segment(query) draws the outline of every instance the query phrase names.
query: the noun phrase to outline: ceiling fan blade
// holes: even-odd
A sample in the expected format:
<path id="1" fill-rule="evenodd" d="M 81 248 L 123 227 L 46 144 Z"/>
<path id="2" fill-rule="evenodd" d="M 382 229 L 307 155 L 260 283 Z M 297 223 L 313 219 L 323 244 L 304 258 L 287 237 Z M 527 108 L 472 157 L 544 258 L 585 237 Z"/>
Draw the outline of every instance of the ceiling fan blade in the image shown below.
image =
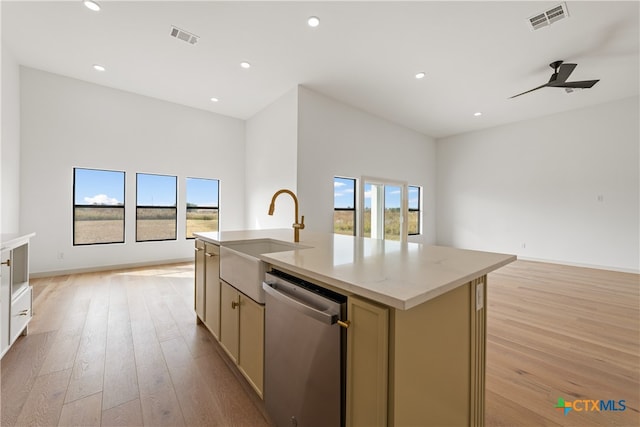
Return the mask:
<path id="1" fill-rule="evenodd" d="M 548 82 L 547 84 L 542 85 L 532 89 L 518 94 L 510 97 L 507 99 L 510 99 L 523 95 L 548 86 Z"/>
<path id="2" fill-rule="evenodd" d="M 552 82 L 548 82 L 550 86 L 556 86 L 565 82 L 570 75 L 574 70 L 578 64 L 567 63 L 569 64 L 561 64 L 558 70 L 556 78 Z"/>
<path id="3" fill-rule="evenodd" d="M 584 81 L 566 82 L 562 84 L 558 85 L 553 85 L 554 87 L 567 88 L 590 88 L 594 86 L 600 80 L 590 80 L 588 81 Z"/>

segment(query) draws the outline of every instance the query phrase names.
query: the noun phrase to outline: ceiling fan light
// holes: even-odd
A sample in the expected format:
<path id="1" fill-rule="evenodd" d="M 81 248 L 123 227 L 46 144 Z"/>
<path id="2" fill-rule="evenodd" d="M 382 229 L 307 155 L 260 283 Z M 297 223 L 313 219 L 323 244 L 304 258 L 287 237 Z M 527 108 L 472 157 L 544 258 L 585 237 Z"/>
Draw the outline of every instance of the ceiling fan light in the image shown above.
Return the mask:
<path id="1" fill-rule="evenodd" d="M 424 72 L 418 72 L 415 76 L 416 79 L 423 79 L 426 75 L 426 73 Z"/>
<path id="2" fill-rule="evenodd" d="M 92 0 L 84 0 L 83 3 L 87 8 L 93 11 L 100 11 L 101 7 L 98 3 Z"/>
<path id="3" fill-rule="evenodd" d="M 102 72 L 106 70 L 107 69 L 103 66 L 99 64 L 94 64 L 93 66 L 94 70 Z"/>

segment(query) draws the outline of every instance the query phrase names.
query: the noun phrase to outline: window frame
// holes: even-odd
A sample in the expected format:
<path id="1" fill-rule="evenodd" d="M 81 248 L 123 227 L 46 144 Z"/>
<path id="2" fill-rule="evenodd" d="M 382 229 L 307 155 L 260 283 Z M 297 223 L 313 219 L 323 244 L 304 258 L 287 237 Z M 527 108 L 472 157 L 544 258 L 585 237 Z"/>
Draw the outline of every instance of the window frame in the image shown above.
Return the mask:
<path id="1" fill-rule="evenodd" d="M 171 175 L 156 173 L 146 173 L 136 172 L 136 223 L 135 227 L 136 243 L 148 242 L 171 241 L 178 241 L 178 218 L 177 214 L 178 206 L 178 177 L 175 175 Z M 173 209 L 174 213 L 175 223 L 174 230 L 175 234 L 175 238 L 140 240 L 138 234 L 139 209 Z M 159 205 L 138 205 L 139 185 L 138 177 L 141 175 L 155 176 L 170 177 L 175 179 L 175 201 L 173 206 Z"/>
<path id="2" fill-rule="evenodd" d="M 407 213 L 408 211 L 407 220 L 410 213 L 413 212 L 417 212 L 417 233 L 409 233 L 409 228 L 407 223 L 407 232 L 408 236 L 414 236 L 422 234 L 422 220 L 421 216 L 422 208 L 422 189 L 420 186 L 412 185 L 408 185 L 408 196 L 410 193 L 411 188 L 417 189 L 418 197 L 417 208 L 410 208 L 409 197 L 407 199 Z"/>
<path id="3" fill-rule="evenodd" d="M 189 209 L 194 209 L 194 207 L 189 207 L 187 197 L 188 199 L 188 180 L 198 180 L 217 181 L 217 196 L 216 207 L 196 206 L 195 209 L 208 210 L 216 211 L 218 224 L 217 228 L 217 232 L 221 231 L 220 230 L 220 180 L 212 178 L 186 177 L 185 180 L 185 239 L 190 240 L 197 238 L 194 236 L 189 236 L 187 230 L 188 219 L 188 215 Z"/>
<path id="4" fill-rule="evenodd" d="M 358 226 L 357 203 L 357 195 L 358 183 L 356 178 L 345 177 L 341 176 L 334 176 L 333 182 L 334 184 L 334 219 L 333 223 L 334 225 L 334 229 L 333 234 L 340 234 L 347 235 L 349 234 L 337 233 L 335 231 L 335 211 L 351 211 L 353 214 L 353 236 L 357 235 Z M 335 206 L 335 185 L 336 179 L 339 179 L 353 181 L 353 208 L 343 208 Z"/>
<path id="5" fill-rule="evenodd" d="M 365 189 L 368 184 L 374 185 L 380 187 L 384 198 L 385 189 L 387 186 L 400 187 L 401 191 L 400 208 L 400 226 L 399 241 L 403 243 L 408 241 L 407 224 L 407 213 L 408 185 L 406 181 L 394 180 L 392 179 L 364 176 L 360 178 L 359 193 L 359 211 L 358 215 L 360 219 L 360 225 L 357 236 L 364 236 L 365 195 Z M 387 240 L 384 217 L 385 202 L 383 197 L 381 206 L 383 213 L 382 221 L 379 224 L 380 229 L 375 232 L 372 228 L 371 232 L 371 236 L 378 235 L 384 236 L 382 240 Z M 379 237 L 370 237 L 374 239 Z"/>
<path id="6" fill-rule="evenodd" d="M 83 167 L 73 167 L 73 182 L 72 205 L 72 246 L 87 246 L 98 245 L 121 244 L 125 244 L 126 232 L 126 172 L 124 171 L 107 169 L 102 169 Z M 120 241 L 81 243 L 76 243 L 76 208 L 96 208 L 100 209 L 107 208 L 111 208 L 122 209 L 122 240 Z M 77 204 L 76 201 L 77 190 L 76 192 L 77 181 L 76 170 L 80 170 L 121 173 L 123 178 L 122 182 L 123 188 L 123 201 L 121 205 L 107 205 Z"/>

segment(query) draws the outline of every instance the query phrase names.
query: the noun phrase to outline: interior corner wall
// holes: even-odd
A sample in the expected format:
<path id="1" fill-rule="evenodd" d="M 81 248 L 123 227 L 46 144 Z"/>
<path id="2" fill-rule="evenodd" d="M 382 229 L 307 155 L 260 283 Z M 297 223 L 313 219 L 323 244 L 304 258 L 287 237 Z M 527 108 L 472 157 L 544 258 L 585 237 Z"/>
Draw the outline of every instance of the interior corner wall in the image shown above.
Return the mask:
<path id="1" fill-rule="evenodd" d="M 19 215 L 20 193 L 20 86 L 19 65 L 10 51 L 2 46 L 2 63 L 1 74 L 2 78 L 1 97 L 1 118 L 0 175 L 0 192 L 1 196 L 0 215 L 0 229 L 4 234 L 16 233 L 20 231 Z"/>
<path id="2" fill-rule="evenodd" d="M 634 97 L 614 102 L 437 140 L 438 181 L 438 243 L 463 248 L 513 253 L 522 258 L 636 272 L 640 271 L 640 214 L 639 210 L 640 176 L 639 97 Z"/>
<path id="3" fill-rule="evenodd" d="M 31 242 L 31 272 L 42 274 L 104 267 L 156 263 L 166 261 L 192 259 L 194 241 L 186 239 L 185 221 L 186 200 L 184 188 L 186 177 L 220 179 L 220 226 L 222 230 L 243 228 L 244 208 L 244 158 L 245 122 L 240 120 L 29 68 L 20 67 L 21 97 L 21 202 L 20 213 L 21 231 L 37 233 Z M 126 171 L 125 204 L 125 244 L 72 246 L 73 167 Z M 173 175 L 178 177 L 178 208 L 177 241 L 135 242 L 136 172 Z"/>
<path id="4" fill-rule="evenodd" d="M 410 185 L 423 186 L 423 233 L 419 236 L 410 236 L 411 241 L 429 244 L 435 243 L 436 157 L 435 142 L 432 138 L 390 122 L 327 97 L 301 86 L 298 93 L 299 105 L 298 136 L 298 193 L 301 205 L 301 213 L 305 215 L 307 228 L 317 231 L 333 232 L 334 176 L 358 178 L 366 176 L 405 181 Z"/>
<path id="5" fill-rule="evenodd" d="M 253 229 L 290 228 L 294 221 L 294 208 L 293 199 L 287 195 L 278 196 L 273 217 L 267 214 L 272 197 L 278 189 L 288 189 L 296 193 L 297 157 L 297 96 L 298 90 L 296 86 L 246 122 L 246 153 L 245 204 L 246 208 L 245 219 L 246 228 Z"/>

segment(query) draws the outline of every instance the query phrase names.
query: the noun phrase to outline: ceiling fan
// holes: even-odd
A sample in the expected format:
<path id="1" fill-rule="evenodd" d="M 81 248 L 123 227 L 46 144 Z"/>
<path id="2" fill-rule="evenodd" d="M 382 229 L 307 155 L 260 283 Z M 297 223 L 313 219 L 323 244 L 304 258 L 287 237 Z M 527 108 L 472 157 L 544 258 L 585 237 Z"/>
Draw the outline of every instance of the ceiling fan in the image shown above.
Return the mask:
<path id="1" fill-rule="evenodd" d="M 534 91 L 546 87 L 552 87 L 565 88 L 569 93 L 574 89 L 585 89 L 590 88 L 596 84 L 599 80 L 592 80 L 568 82 L 566 81 L 578 64 L 564 63 L 560 60 L 550 64 L 550 67 L 554 69 L 554 72 L 547 83 L 532 89 L 510 97 L 509 99 L 517 97 Z"/>

